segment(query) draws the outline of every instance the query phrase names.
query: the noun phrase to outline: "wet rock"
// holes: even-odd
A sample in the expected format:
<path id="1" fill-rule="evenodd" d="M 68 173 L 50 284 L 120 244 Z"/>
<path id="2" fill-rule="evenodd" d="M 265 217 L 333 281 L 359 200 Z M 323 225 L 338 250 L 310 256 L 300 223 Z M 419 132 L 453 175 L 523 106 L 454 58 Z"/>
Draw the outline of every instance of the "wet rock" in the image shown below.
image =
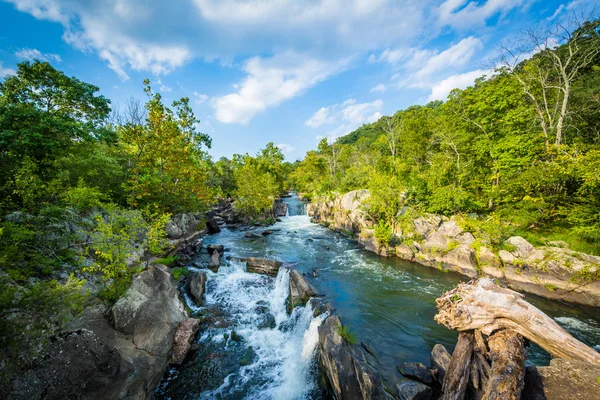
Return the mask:
<path id="1" fill-rule="evenodd" d="M 600 366 L 598 366 L 581 361 L 558 359 L 552 359 L 549 366 L 543 367 L 527 367 L 525 375 L 525 385 L 521 397 L 522 399 L 533 400 L 561 400 L 566 399 L 589 400 L 597 400 L 600 393 L 600 383 L 597 378 L 600 377 Z"/>
<path id="2" fill-rule="evenodd" d="M 187 317 L 184 307 L 179 298 L 176 285 L 166 267 L 157 264 L 150 265 L 148 270 L 144 271 L 134 279 L 130 288 L 126 291 L 112 308 L 112 316 L 116 330 L 132 337 L 133 342 L 137 348 L 142 349 L 150 353 L 167 355 L 170 350 L 176 325 Z"/>
<path id="3" fill-rule="evenodd" d="M 275 212 L 276 216 L 280 217 L 288 215 L 287 214 L 288 206 L 286 203 L 278 202 L 275 205 Z"/>
<path id="4" fill-rule="evenodd" d="M 261 235 L 263 236 L 267 236 L 272 234 L 274 232 L 271 230 L 266 230 L 262 232 Z"/>
<path id="5" fill-rule="evenodd" d="M 533 245 L 523 238 L 519 236 L 514 236 L 506 240 L 506 244 L 507 243 L 515 247 L 515 249 L 511 253 L 520 258 L 524 259 L 528 258 L 534 249 Z"/>
<path id="6" fill-rule="evenodd" d="M 242 357 L 239 362 L 240 366 L 246 366 L 252 364 L 252 363 L 256 356 L 256 352 L 254 350 L 252 346 L 249 346 Z"/>
<path id="7" fill-rule="evenodd" d="M 275 260 L 250 257 L 246 259 L 246 266 L 247 272 L 257 273 L 272 276 L 277 276 L 279 269 L 283 263 Z"/>
<path id="8" fill-rule="evenodd" d="M 231 340 L 236 341 L 234 342 L 239 342 L 243 341 L 243 337 L 239 335 L 236 331 L 232 331 L 231 334 Z"/>
<path id="9" fill-rule="evenodd" d="M 217 221 L 214 218 L 210 217 L 209 217 L 206 222 L 206 227 L 209 234 L 212 234 L 219 233 L 221 230 L 219 226 Z"/>
<path id="10" fill-rule="evenodd" d="M 290 270 L 289 289 L 289 296 L 288 307 L 289 311 L 290 311 L 297 306 L 302 306 L 306 304 L 310 298 L 316 295 L 316 291 L 304 278 L 299 272 L 294 269 Z"/>
<path id="11" fill-rule="evenodd" d="M 218 269 L 220 265 L 220 252 L 216 251 L 212 253 L 212 254 L 208 264 L 208 268 L 212 270 L 213 272 L 217 272 Z"/>
<path id="12" fill-rule="evenodd" d="M 252 232 L 248 232 L 245 234 L 245 238 L 250 238 L 254 239 L 259 238 L 262 236 Z"/>
<path id="13" fill-rule="evenodd" d="M 121 357 L 119 353 L 114 347 L 110 347 L 93 332 L 85 329 L 68 332 L 53 338 L 44 356 L 39 358 L 35 363 L 33 368 L 13 382 L 13 391 L 8 397 L 15 400 L 84 398 L 88 399 L 99 398 L 117 398 L 119 391 L 119 386 L 114 384 L 119 380 Z"/>
<path id="14" fill-rule="evenodd" d="M 433 381 L 433 377 L 431 371 L 424 364 L 417 362 L 403 362 L 396 367 L 400 373 L 404 376 L 408 378 L 414 379 L 418 381 L 430 385 Z"/>
<path id="15" fill-rule="evenodd" d="M 257 302 L 255 307 L 253 308 L 253 312 L 258 315 L 257 322 L 257 327 L 260 329 L 272 329 L 276 327 L 276 320 L 271 312 L 267 302 L 262 300 Z"/>
<path id="16" fill-rule="evenodd" d="M 330 390 L 335 398 L 340 399 L 387 399 L 388 397 L 380 377 L 367 362 L 364 353 L 357 346 L 349 345 L 342 337 L 339 332 L 341 325 L 338 316 L 329 316 L 318 329 L 319 339 L 319 356 L 320 364 Z"/>
<path id="17" fill-rule="evenodd" d="M 374 351 L 369 344 L 363 341 L 361 341 L 361 345 L 365 351 L 375 358 L 378 359 Z"/>
<path id="18" fill-rule="evenodd" d="M 431 400 L 433 393 L 432 389 L 425 385 L 419 382 L 407 380 L 401 382 L 396 385 L 398 398 L 401 400 Z"/>
<path id="19" fill-rule="evenodd" d="M 207 250 L 208 254 L 212 255 L 215 251 L 219 252 L 221 256 L 224 254 L 225 250 L 224 245 L 209 245 L 208 247 L 207 245 Z"/>
<path id="20" fill-rule="evenodd" d="M 192 343 L 199 328 L 200 321 L 194 318 L 188 318 L 179 323 L 175 331 L 171 356 L 169 362 L 177 365 L 182 363 L 190 350 Z"/>
<path id="21" fill-rule="evenodd" d="M 203 272 L 199 272 L 191 271 L 188 278 L 187 286 L 188 292 L 194 301 L 199 305 L 202 303 L 202 298 L 205 291 L 206 279 L 206 274 Z"/>
<path id="22" fill-rule="evenodd" d="M 433 349 L 431 353 L 431 364 L 432 368 L 437 370 L 437 374 L 436 378 L 440 384 L 443 383 L 444 378 L 447 370 L 450 364 L 451 359 L 451 355 L 448 351 L 444 346 L 440 344 L 436 344 Z"/>

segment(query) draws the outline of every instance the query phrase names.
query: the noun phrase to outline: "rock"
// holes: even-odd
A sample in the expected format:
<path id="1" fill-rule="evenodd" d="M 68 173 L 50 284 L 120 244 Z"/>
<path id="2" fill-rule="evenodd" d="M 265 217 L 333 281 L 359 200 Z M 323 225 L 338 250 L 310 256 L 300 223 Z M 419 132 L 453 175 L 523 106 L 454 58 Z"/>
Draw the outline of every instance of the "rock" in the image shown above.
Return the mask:
<path id="1" fill-rule="evenodd" d="M 419 217 L 413 221 L 413 225 L 417 234 L 422 236 L 426 236 L 433 230 L 437 228 L 441 224 L 442 220 L 440 216 L 432 214 L 423 217 Z"/>
<path id="2" fill-rule="evenodd" d="M 263 236 L 267 236 L 272 234 L 274 232 L 271 230 L 266 230 L 262 232 L 261 235 Z"/>
<path id="3" fill-rule="evenodd" d="M 256 356 L 256 354 L 252 346 L 249 346 L 246 350 L 246 351 L 242 357 L 239 362 L 240 366 L 246 366 L 252 364 L 253 361 Z"/>
<path id="4" fill-rule="evenodd" d="M 516 258 L 513 254 L 505 250 L 500 250 L 498 254 L 500 259 L 501 259 L 504 264 L 513 264 L 513 263 Z"/>
<path id="5" fill-rule="evenodd" d="M 297 306 L 304 305 L 307 303 L 310 298 L 316 295 L 316 291 L 304 278 L 300 273 L 294 269 L 290 270 L 289 289 L 290 294 L 289 295 L 288 309 L 290 311 Z"/>
<path id="6" fill-rule="evenodd" d="M 396 254 L 399 258 L 410 261 L 414 259 L 414 253 L 412 248 L 406 244 L 401 244 L 396 247 Z"/>
<path id="7" fill-rule="evenodd" d="M 414 379 L 418 381 L 429 385 L 429 384 L 433 383 L 433 377 L 431 372 L 426 366 L 421 363 L 417 362 L 403 362 L 396 367 L 401 374 L 408 378 Z"/>
<path id="8" fill-rule="evenodd" d="M 432 389 L 425 385 L 419 382 L 407 380 L 401 382 L 396 385 L 398 398 L 401 400 L 431 400 L 433 393 Z"/>
<path id="9" fill-rule="evenodd" d="M 202 303 L 202 298 L 205 291 L 206 279 L 206 274 L 203 272 L 199 272 L 191 271 L 188 277 L 187 288 L 189 293 L 194 301 L 199 305 Z"/>
<path id="10" fill-rule="evenodd" d="M 234 342 L 239 342 L 243 341 L 243 337 L 239 335 L 236 331 L 232 331 L 231 334 L 231 340 L 236 341 Z"/>
<path id="11" fill-rule="evenodd" d="M 192 235 L 199 230 L 199 226 L 200 220 L 196 215 L 187 213 L 180 214 L 176 214 L 172 216 L 165 226 L 165 230 L 167 234 L 168 239 L 178 239 Z"/>
<path id="12" fill-rule="evenodd" d="M 213 218 L 211 218 L 209 217 L 206 222 L 206 227 L 209 234 L 212 234 L 219 233 L 221 230 L 219 226 L 217 221 Z"/>
<path id="13" fill-rule="evenodd" d="M 463 232 L 462 228 L 460 228 L 455 220 L 448 220 L 450 221 L 443 222 L 437 230 L 437 232 L 438 232 L 443 235 L 450 238 L 454 238 L 461 234 Z"/>
<path id="14" fill-rule="evenodd" d="M 454 238 L 460 243 L 469 245 L 473 244 L 476 240 L 472 233 L 469 232 L 465 232 L 455 237 L 457 238 Z"/>
<path id="15" fill-rule="evenodd" d="M 475 279 L 478 275 L 477 265 L 475 257 L 474 251 L 470 246 L 463 244 L 460 245 L 443 256 L 442 261 L 450 269 Z"/>
<path id="16" fill-rule="evenodd" d="M 176 239 L 180 238 L 183 234 L 182 230 L 172 221 L 168 221 L 166 225 L 165 226 L 165 231 L 167 235 L 167 238 L 172 239 Z"/>
<path id="17" fill-rule="evenodd" d="M 360 232 L 357 240 L 359 244 L 365 247 L 365 250 L 376 253 L 378 253 L 378 249 L 379 245 L 374 235 L 374 229 L 365 229 Z"/>
<path id="18" fill-rule="evenodd" d="M 245 237 L 246 238 L 259 238 L 262 236 L 251 232 L 246 232 Z"/>
<path id="19" fill-rule="evenodd" d="M 499 257 L 486 247 L 481 246 L 477 253 L 479 263 L 481 267 L 488 266 L 498 268 L 502 267 Z"/>
<path id="20" fill-rule="evenodd" d="M 276 203 L 275 204 L 275 215 L 279 217 L 286 216 L 287 214 L 288 206 L 286 203 L 278 202 Z"/>
<path id="21" fill-rule="evenodd" d="M 533 245 L 523 238 L 519 236 L 514 236 L 506 240 L 506 244 L 507 243 L 515 247 L 515 249 L 511 253 L 517 257 L 524 259 L 528 258 L 531 254 L 534 249 Z"/>
<path id="22" fill-rule="evenodd" d="M 589 400 L 598 400 L 600 392 L 600 383 L 597 378 L 600 377 L 600 366 L 595 365 L 580 361 L 560 359 L 552 359 L 549 366 L 543 367 L 527 367 L 525 375 L 525 384 L 521 397 L 522 399 L 533 400 L 561 400 L 566 399 Z"/>
<path id="23" fill-rule="evenodd" d="M 108 345 L 93 332 L 85 329 L 67 332 L 53 338 L 44 356 L 35 361 L 34 367 L 12 382 L 13 390 L 8 398 L 16 400 L 47 399 L 92 399 L 96 398 L 101 399 L 118 398 L 120 386 L 114 384 L 119 381 L 121 357 L 117 349 Z"/>
<path id="24" fill-rule="evenodd" d="M 152 354 L 166 356 L 170 350 L 176 325 L 187 317 L 184 307 L 179 298 L 176 285 L 166 267 L 157 264 L 149 266 L 148 270 L 142 272 L 134 279 L 130 287 L 115 304 L 111 310 L 115 328 L 126 335 L 130 335 L 136 347 Z"/>
<path id="25" fill-rule="evenodd" d="M 208 268 L 212 270 L 213 272 L 217 272 L 218 269 L 220 265 L 220 254 L 218 251 L 214 251 L 212 254 L 208 264 Z"/>
<path id="26" fill-rule="evenodd" d="M 246 268 L 247 272 L 258 273 L 273 276 L 277 276 L 279 269 L 282 264 L 282 262 L 274 260 L 250 257 L 246 259 Z"/>
<path id="27" fill-rule="evenodd" d="M 319 343 L 319 358 L 324 375 L 334 398 L 341 399 L 387 399 L 388 397 L 380 377 L 367 362 L 364 353 L 357 346 L 349 345 L 342 337 L 339 332 L 341 324 L 338 316 L 330 316 L 318 327 Z"/>
<path id="28" fill-rule="evenodd" d="M 199 328 L 200 320 L 193 318 L 188 318 L 180 322 L 175 331 L 171 356 L 169 362 L 177 365 L 182 363 L 190 350 L 192 343 Z"/>
<path id="29" fill-rule="evenodd" d="M 274 329 L 276 326 L 276 319 L 270 311 L 268 306 L 259 302 L 254 308 L 253 311 L 254 313 L 258 314 L 257 323 L 257 327 L 260 329 Z"/>
<path id="30" fill-rule="evenodd" d="M 432 368 L 437 370 L 437 379 L 440 384 L 442 384 L 447 370 L 450 364 L 451 359 L 451 355 L 444 346 L 440 344 L 436 344 L 433 349 L 431 353 L 431 364 Z"/>
<path id="31" fill-rule="evenodd" d="M 221 256 L 225 253 L 224 245 L 210 245 L 208 246 L 207 247 L 207 251 L 209 255 L 212 255 L 215 251 L 219 252 Z"/>

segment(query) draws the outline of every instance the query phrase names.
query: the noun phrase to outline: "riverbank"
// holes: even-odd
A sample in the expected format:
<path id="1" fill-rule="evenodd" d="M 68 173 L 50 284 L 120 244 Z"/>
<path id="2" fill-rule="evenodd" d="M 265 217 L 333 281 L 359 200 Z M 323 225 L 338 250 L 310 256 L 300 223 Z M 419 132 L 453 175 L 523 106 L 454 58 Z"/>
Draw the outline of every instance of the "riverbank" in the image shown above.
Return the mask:
<path id="1" fill-rule="evenodd" d="M 413 219 L 409 230 L 398 228 L 394 234 L 401 242 L 394 246 L 381 244 L 376 239 L 374 225 L 362 208 L 369 195 L 367 190 L 353 191 L 329 201 L 310 203 L 307 208 L 309 216 L 316 222 L 354 238 L 367 250 L 382 256 L 393 256 L 443 271 L 454 271 L 470 278 L 491 277 L 513 289 L 546 298 L 594 307 L 600 307 L 600 281 L 594 280 L 600 267 L 600 257 L 569 250 L 565 243 L 536 247 L 519 236 L 507 238 L 500 250 L 496 250 L 483 237 L 476 237 L 464 228 L 456 217 L 452 218 L 431 214 Z"/>

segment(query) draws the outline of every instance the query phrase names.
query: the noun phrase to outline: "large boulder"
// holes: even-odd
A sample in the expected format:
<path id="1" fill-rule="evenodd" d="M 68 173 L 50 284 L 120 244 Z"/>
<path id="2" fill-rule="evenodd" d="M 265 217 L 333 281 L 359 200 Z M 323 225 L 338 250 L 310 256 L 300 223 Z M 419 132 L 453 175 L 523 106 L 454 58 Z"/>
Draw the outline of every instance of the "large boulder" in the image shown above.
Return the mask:
<path id="1" fill-rule="evenodd" d="M 197 304 L 201 304 L 203 295 L 205 291 L 206 283 L 206 274 L 203 272 L 199 272 L 193 271 L 189 273 L 187 285 L 188 292 L 192 298 Z"/>
<path id="2" fill-rule="evenodd" d="M 276 202 L 274 208 L 276 216 L 280 216 L 279 217 L 288 215 L 287 214 L 288 206 L 286 203 L 280 202 Z"/>
<path id="3" fill-rule="evenodd" d="M 289 299 L 288 306 L 290 310 L 291 310 L 297 306 L 305 305 L 311 297 L 316 296 L 316 290 L 306 280 L 299 272 L 294 269 L 290 270 L 289 289 Z"/>
<path id="4" fill-rule="evenodd" d="M 221 230 L 219 226 L 218 221 L 213 217 L 209 217 L 206 221 L 206 227 L 209 234 L 212 234 L 219 233 Z"/>
<path id="5" fill-rule="evenodd" d="M 279 269 L 282 264 L 282 262 L 270 259 L 267 259 L 250 257 L 246 259 L 246 268 L 247 272 L 257 273 L 262 274 L 273 276 L 277 276 Z"/>
<path id="6" fill-rule="evenodd" d="M 361 349 L 354 345 L 349 345 L 340 334 L 341 322 L 337 316 L 329 316 L 318 329 L 319 341 L 319 358 L 321 367 L 329 388 L 336 399 L 388 399 L 387 395 L 381 379 L 372 367 L 368 364 L 365 356 Z"/>
<path id="7" fill-rule="evenodd" d="M 433 383 L 433 378 L 432 371 L 423 364 L 418 362 L 404 362 L 397 365 L 397 370 L 404 376 L 408 378 L 413 379 L 418 381 L 429 385 L 429 384 Z"/>
<path id="8" fill-rule="evenodd" d="M 45 356 L 38 359 L 32 368 L 13 383 L 13 391 L 8 397 L 15 400 L 48 399 L 65 399 L 69 398 L 86 399 L 102 399 L 117 398 L 119 393 L 118 387 L 114 385 L 119 379 L 121 357 L 118 351 L 113 347 L 109 346 L 92 331 L 84 329 L 68 332 L 53 338 L 46 352 Z"/>
<path id="9" fill-rule="evenodd" d="M 450 269 L 475 279 L 478 275 L 477 264 L 474 251 L 470 246 L 462 244 L 443 255 L 442 262 Z"/>
<path id="10" fill-rule="evenodd" d="M 130 336 L 137 348 L 142 349 L 151 354 L 166 356 L 170 350 L 175 329 L 178 323 L 187 317 L 184 307 L 179 299 L 176 285 L 166 267 L 157 264 L 150 266 L 148 270 L 142 272 L 134 279 L 131 286 L 112 308 L 112 316 L 116 330 Z"/>
<path id="11" fill-rule="evenodd" d="M 590 364 L 582 361 L 578 361 L 561 359 L 552 359 L 549 366 L 543 367 L 527 367 L 525 375 L 525 385 L 521 397 L 522 399 L 533 400 L 561 400 L 566 399 L 589 400 L 597 400 L 600 395 L 600 382 L 597 377 L 600 377 L 600 366 Z"/>
<path id="12" fill-rule="evenodd" d="M 514 250 L 511 251 L 512 254 L 519 258 L 524 259 L 528 258 L 533 251 L 534 250 L 534 246 L 522 237 L 518 236 L 514 236 L 506 240 L 507 244 L 514 246 Z"/>
<path id="13" fill-rule="evenodd" d="M 220 254 L 218 251 L 214 251 L 211 256 L 208 264 L 208 268 L 215 272 L 217 271 L 220 265 Z"/>
<path id="14" fill-rule="evenodd" d="M 172 348 L 171 356 L 169 362 L 171 364 L 181 364 L 185 359 L 191 347 L 192 343 L 199 328 L 200 322 L 198 319 L 192 318 L 187 318 L 178 324 L 175 333 Z"/>

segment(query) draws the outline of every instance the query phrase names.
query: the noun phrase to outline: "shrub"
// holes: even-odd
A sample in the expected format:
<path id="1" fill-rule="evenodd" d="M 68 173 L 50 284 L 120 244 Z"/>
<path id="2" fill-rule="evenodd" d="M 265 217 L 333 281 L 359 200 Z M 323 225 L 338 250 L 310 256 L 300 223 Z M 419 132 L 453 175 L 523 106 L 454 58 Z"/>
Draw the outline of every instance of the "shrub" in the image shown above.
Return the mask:
<path id="1" fill-rule="evenodd" d="M 356 343 L 357 339 L 356 340 L 356 335 L 350 331 L 349 327 L 346 325 L 340 325 L 338 328 L 338 332 L 341 336 L 347 343 L 352 345 Z"/>

